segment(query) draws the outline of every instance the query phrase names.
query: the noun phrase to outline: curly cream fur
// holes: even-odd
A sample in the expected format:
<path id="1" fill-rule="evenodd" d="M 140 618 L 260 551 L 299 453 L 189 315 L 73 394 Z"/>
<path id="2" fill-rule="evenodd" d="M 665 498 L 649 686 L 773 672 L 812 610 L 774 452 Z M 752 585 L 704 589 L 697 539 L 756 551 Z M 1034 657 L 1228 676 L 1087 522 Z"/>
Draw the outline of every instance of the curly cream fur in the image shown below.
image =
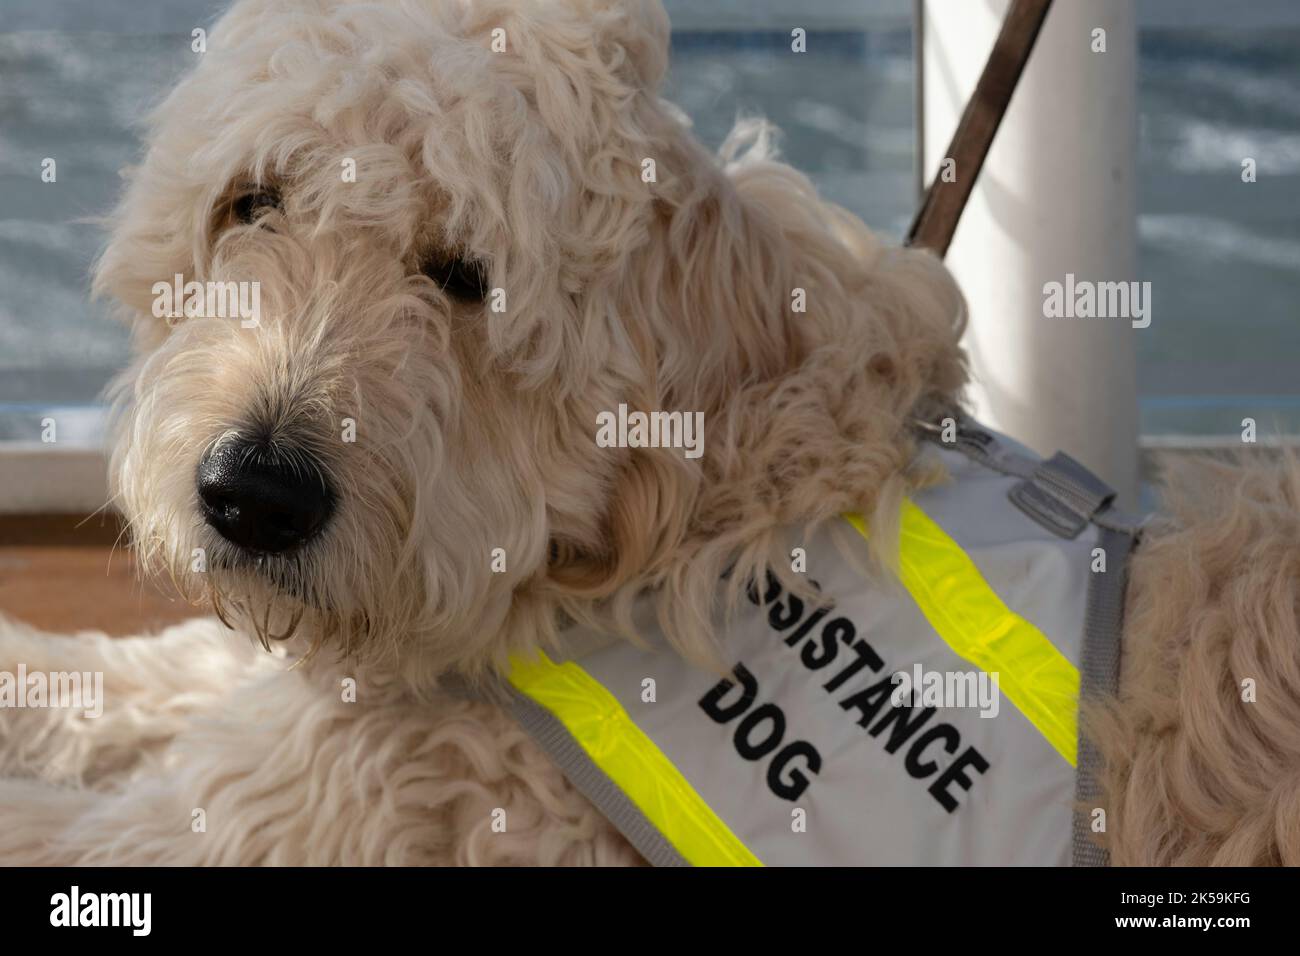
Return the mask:
<path id="1" fill-rule="evenodd" d="M 73 638 L 46 635 L 0 619 L 8 670 L 16 659 L 43 670 L 97 669 L 105 673 L 106 713 L 95 721 L 61 709 L 6 710 L 0 733 L 0 861 L 6 864 L 230 865 L 629 864 L 637 855 L 569 785 L 512 720 L 490 705 L 440 695 L 420 702 L 393 680 L 360 683 L 357 704 L 342 702 L 339 670 L 287 669 L 282 655 L 269 656 L 250 642 L 236 640 L 215 620 L 195 620 L 152 637 L 114 639 L 90 632 Z M 507 831 L 493 832 L 493 811 L 506 809 Z"/>
<path id="2" fill-rule="evenodd" d="M 1121 695 L 1094 717 L 1093 729 L 1107 761 L 1105 784 L 1109 797 L 1108 843 L 1116 863 L 1131 865 L 1298 865 L 1300 858 L 1300 465 L 1290 454 L 1280 462 L 1199 460 L 1172 468 L 1166 482 L 1170 514 L 1145 537 L 1129 590 Z M 1254 700 L 1246 691 L 1245 680 L 1254 681 Z"/>
<path id="3" fill-rule="evenodd" d="M 680 114 L 655 93 L 667 66 L 667 19 L 655 0 L 239 0 L 211 33 L 208 53 L 149 119 L 147 156 L 132 173 L 95 280 L 132 326 L 139 356 L 117 388 L 112 487 L 145 564 L 244 634 L 196 621 L 150 639 L 54 638 L 0 621 L 0 665 L 105 671 L 107 716 L 95 724 L 55 711 L 5 712 L 0 726 L 0 860 L 14 862 L 253 863 L 635 863 L 637 856 L 498 709 L 455 696 L 442 678 L 484 679 L 511 653 L 552 645 L 564 621 L 585 621 L 635 640 L 632 603 L 651 599 L 675 648 L 706 667 L 717 662 L 711 627 L 722 570 L 735 566 L 725 604 L 788 548 L 787 538 L 850 509 L 872 514 L 879 559 L 888 566 L 891 520 L 903 493 L 938 476 L 913 473 L 909 421 L 958 407 L 965 380 L 962 297 L 940 262 L 922 252 L 888 248 L 775 156 L 767 126 L 742 121 L 716 158 L 703 152 Z M 1287 815 L 1287 704 L 1244 715 L 1195 697 L 1233 652 L 1295 694 L 1282 643 L 1296 628 L 1285 577 L 1296 480 L 1259 469 L 1252 483 L 1291 482 L 1271 524 L 1239 510 L 1148 544 L 1134 578 L 1135 666 L 1103 740 L 1112 763 L 1117 860 L 1293 858 L 1294 834 L 1262 825 Z M 313 457 L 338 491 L 339 505 L 324 533 L 295 555 L 251 566 L 200 518 L 193 482 L 204 451 L 255 432 L 288 455 Z M 262 324 L 154 318 L 151 287 L 174 276 L 262 283 Z M 596 447 L 595 416 L 620 405 L 704 413 L 706 453 Z M 454 301 L 420 272 L 423 257 L 456 253 L 482 260 L 508 301 L 503 313 Z M 1240 587 L 1161 590 L 1164 579 L 1232 560 L 1237 545 L 1258 557 L 1235 567 Z M 251 226 L 231 221 L 230 201 L 254 184 L 275 184 L 284 201 Z M 1217 621 L 1214 641 L 1191 656 L 1164 657 L 1181 621 Z M 1237 621 L 1251 620 L 1272 656 L 1249 655 Z M 1228 785 L 1211 781 L 1228 756 L 1249 770 Z M 1230 815 L 1244 805 L 1257 817 L 1237 830 Z M 509 556 L 506 573 L 492 573 L 493 548 Z M 356 443 L 339 440 L 345 418 L 356 422 Z M 341 179 L 342 160 L 356 160 L 357 182 Z M 506 30 L 506 53 L 489 47 L 496 27 Z M 1174 746 L 1177 774 L 1154 757 Z M 803 289 L 808 311 L 792 311 L 793 290 Z M 655 160 L 656 182 L 641 179 L 645 158 Z M 206 570 L 193 571 L 194 548 L 206 550 Z M 506 833 L 492 831 L 495 810 L 506 812 Z"/>

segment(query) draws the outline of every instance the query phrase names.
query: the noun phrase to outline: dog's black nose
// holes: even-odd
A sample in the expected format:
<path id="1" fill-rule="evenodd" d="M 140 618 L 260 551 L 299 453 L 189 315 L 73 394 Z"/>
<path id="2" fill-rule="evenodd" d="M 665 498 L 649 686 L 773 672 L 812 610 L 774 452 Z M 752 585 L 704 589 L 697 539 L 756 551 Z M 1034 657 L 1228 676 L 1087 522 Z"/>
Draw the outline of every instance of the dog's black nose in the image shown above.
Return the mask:
<path id="1" fill-rule="evenodd" d="M 279 554 L 302 544 L 319 531 L 333 511 L 334 496 L 321 470 L 298 454 L 276 454 L 263 445 L 231 441 L 205 453 L 197 468 L 197 487 L 205 520 L 226 539 L 253 552 Z"/>

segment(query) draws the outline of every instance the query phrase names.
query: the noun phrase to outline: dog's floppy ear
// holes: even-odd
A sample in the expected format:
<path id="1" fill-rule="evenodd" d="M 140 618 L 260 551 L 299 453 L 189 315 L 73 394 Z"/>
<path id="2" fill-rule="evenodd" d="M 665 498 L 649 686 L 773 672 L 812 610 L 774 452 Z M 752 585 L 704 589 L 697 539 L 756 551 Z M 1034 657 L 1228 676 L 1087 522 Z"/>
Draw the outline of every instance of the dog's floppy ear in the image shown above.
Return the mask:
<path id="1" fill-rule="evenodd" d="M 637 577 L 652 578 L 669 567 L 687 533 L 699 492 L 700 472 L 681 460 L 679 449 L 630 449 L 614 480 L 602 522 L 602 542 L 599 548 L 584 548 L 571 541 L 552 541 L 548 574 L 550 582 L 565 597 L 583 600 L 604 600 Z"/>

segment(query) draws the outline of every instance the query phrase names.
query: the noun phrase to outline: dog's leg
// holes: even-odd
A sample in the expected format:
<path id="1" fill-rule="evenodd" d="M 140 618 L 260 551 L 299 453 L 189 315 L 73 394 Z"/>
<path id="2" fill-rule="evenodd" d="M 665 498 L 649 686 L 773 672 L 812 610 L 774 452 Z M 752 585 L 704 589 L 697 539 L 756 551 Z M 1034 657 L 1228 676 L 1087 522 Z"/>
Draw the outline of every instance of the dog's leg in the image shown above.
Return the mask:
<path id="1" fill-rule="evenodd" d="M 264 674 L 235 688 L 215 706 L 192 718 L 150 763 L 105 792 L 65 791 L 33 781 L 0 781 L 0 861 L 11 863 L 219 864 L 632 864 L 640 857 L 566 781 L 512 720 L 490 705 L 444 696 L 417 702 L 395 686 L 358 686 L 355 701 L 345 700 L 342 670 L 313 673 L 298 670 Z"/>
<path id="2" fill-rule="evenodd" d="M 73 636 L 50 635 L 0 615 L 0 671 L 8 672 L 16 683 L 21 669 L 30 685 L 25 691 L 13 686 L 14 700 L 0 707 L 0 775 L 87 786 L 106 784 L 158 750 L 185 726 L 190 715 L 227 695 L 231 686 L 266 668 L 285 666 L 213 620 L 196 620 L 171 627 L 157 636 L 114 639 L 93 631 Z M 50 674 L 77 674 L 83 694 L 77 706 L 56 706 L 49 692 L 39 706 L 17 706 L 22 697 L 30 698 L 33 680 L 47 683 Z M 102 685 L 102 700 L 92 693 Z"/>

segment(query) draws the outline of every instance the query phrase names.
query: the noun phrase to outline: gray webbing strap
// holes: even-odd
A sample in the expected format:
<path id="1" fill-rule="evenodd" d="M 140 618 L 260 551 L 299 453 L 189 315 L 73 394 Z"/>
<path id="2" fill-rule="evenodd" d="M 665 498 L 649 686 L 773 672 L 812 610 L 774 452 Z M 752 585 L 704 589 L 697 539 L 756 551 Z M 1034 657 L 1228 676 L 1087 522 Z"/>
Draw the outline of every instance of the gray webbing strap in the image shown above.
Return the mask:
<path id="1" fill-rule="evenodd" d="M 1007 494 L 1013 503 L 1043 527 L 1064 538 L 1073 539 L 1089 524 L 1093 517 L 1113 501 L 1115 492 L 1078 462 L 1064 453 L 1058 452 L 1050 458 L 1040 463 L 1031 476 L 1010 490 Z"/>
<path id="2" fill-rule="evenodd" d="M 1005 475 L 1022 478 L 1024 482 L 1009 493 L 1010 499 L 1033 520 L 1054 533 L 1069 538 L 1075 537 L 1089 521 L 1101 527 L 1137 536 L 1143 522 L 1141 518 L 1120 510 L 1113 505 L 1114 491 L 1077 461 L 1060 452 L 1045 462 L 1032 459 L 1004 446 L 997 436 L 972 419 L 953 413 L 956 440 L 944 441 L 944 427 L 918 419 L 913 421 L 921 437 L 943 448 L 959 452 L 977 463 Z"/>
<path id="3" fill-rule="evenodd" d="M 1080 670 L 1080 705 L 1117 694 L 1119 683 L 1122 627 L 1128 558 L 1136 537 L 1122 531 L 1103 528 L 1100 539 L 1106 562 L 1106 571 L 1091 574 L 1088 592 Z M 1080 723 L 1076 771 L 1076 804 L 1073 827 L 1073 861 L 1076 866 L 1109 866 L 1109 853 L 1092 838 L 1092 815 L 1102 795 L 1098 777 L 1102 767 L 1101 755 L 1084 733 Z"/>
<path id="4" fill-rule="evenodd" d="M 690 865 L 617 785 L 593 761 L 560 720 L 549 711 L 512 687 L 507 689 L 506 705 L 519 724 L 553 761 L 566 777 L 623 835 L 652 866 L 686 866 Z"/>
<path id="5" fill-rule="evenodd" d="M 955 417 L 954 441 L 945 440 L 945 428 L 918 420 L 914 422 L 922 438 L 946 449 L 959 452 L 977 463 L 1009 476 L 1029 478 L 1037 467 L 1036 462 L 1004 447 L 995 435 L 969 419 Z"/>
<path id="6" fill-rule="evenodd" d="M 1080 705 L 1118 693 L 1128 558 L 1140 536 L 1143 520 L 1113 507 L 1114 491 L 1075 460 L 1061 453 L 1038 463 L 1002 446 L 996 435 L 969 419 L 957 417 L 956 441 L 943 441 L 941 427 L 917 421 L 923 437 L 1001 473 L 1023 479 L 1008 492 L 1009 499 L 1036 523 L 1062 537 L 1073 539 L 1091 523 L 1100 529 L 1099 545 L 1105 554 L 1106 571 L 1093 573 L 1089 581 L 1080 666 Z M 1099 777 L 1102 767 L 1101 754 L 1083 733 L 1081 725 L 1076 766 L 1075 807 L 1072 829 L 1072 859 L 1075 866 L 1109 866 L 1109 853 L 1092 836 L 1092 815 L 1102 796 Z"/>

